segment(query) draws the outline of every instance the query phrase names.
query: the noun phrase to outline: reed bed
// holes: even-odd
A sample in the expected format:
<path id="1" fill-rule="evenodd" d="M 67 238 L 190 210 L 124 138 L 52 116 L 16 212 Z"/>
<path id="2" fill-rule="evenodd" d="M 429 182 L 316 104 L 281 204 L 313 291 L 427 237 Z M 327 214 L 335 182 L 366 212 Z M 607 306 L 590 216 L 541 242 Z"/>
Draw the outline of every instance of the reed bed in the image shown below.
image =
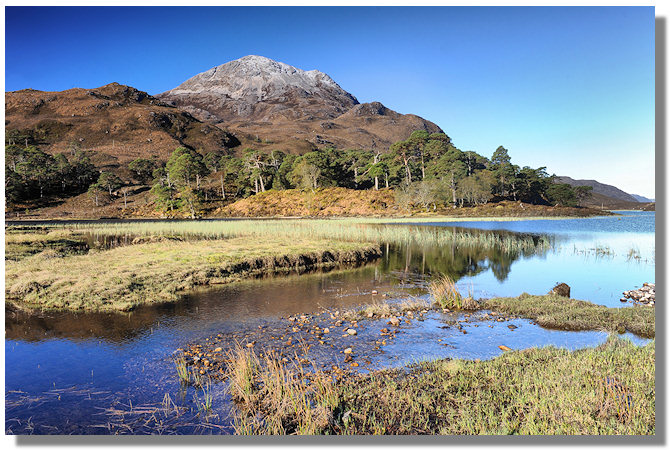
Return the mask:
<path id="1" fill-rule="evenodd" d="M 225 239 L 237 237 L 263 238 L 269 236 L 283 236 L 297 238 L 325 238 L 345 241 L 386 243 L 390 244 L 455 245 L 464 248 L 495 248 L 505 252 L 517 252 L 532 253 L 549 249 L 552 245 L 551 239 L 544 236 L 521 235 L 457 230 L 444 227 L 434 227 L 411 225 L 397 225 L 365 219 L 284 219 L 280 220 L 185 221 L 167 221 L 58 225 L 79 232 L 84 232 L 99 236 L 169 236 L 195 240 L 202 239 Z"/>

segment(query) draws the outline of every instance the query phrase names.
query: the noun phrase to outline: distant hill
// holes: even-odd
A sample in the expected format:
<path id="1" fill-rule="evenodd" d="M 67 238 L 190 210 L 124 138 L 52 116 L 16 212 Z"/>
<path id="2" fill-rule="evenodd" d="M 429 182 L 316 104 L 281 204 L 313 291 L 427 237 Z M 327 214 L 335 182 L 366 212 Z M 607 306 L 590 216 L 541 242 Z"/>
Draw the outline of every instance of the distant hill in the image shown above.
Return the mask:
<path id="1" fill-rule="evenodd" d="M 224 125 L 243 140 L 243 146 L 249 145 L 262 150 L 265 143 L 297 153 L 303 153 L 317 147 L 334 146 L 341 148 L 362 148 L 386 150 L 394 142 L 407 139 L 414 130 L 425 130 L 431 133 L 443 132 L 436 124 L 412 114 L 401 114 L 387 108 L 378 102 L 360 104 L 356 97 L 341 88 L 330 76 L 317 70 L 306 71 L 262 56 L 249 55 L 216 67 L 194 76 L 173 89 L 158 95 L 157 97 L 189 112 L 201 120 Z"/>
<path id="2" fill-rule="evenodd" d="M 591 197 L 582 203 L 585 206 L 615 210 L 635 209 L 638 210 L 654 210 L 655 206 L 652 201 L 644 201 L 638 200 L 637 196 L 629 194 L 614 186 L 601 183 L 595 180 L 577 180 L 564 176 L 558 176 L 554 179 L 556 183 L 566 183 L 572 186 L 589 186 L 593 187 L 592 193 Z"/>
<path id="3" fill-rule="evenodd" d="M 185 146 L 204 151 L 225 150 L 240 144 L 235 136 L 211 124 L 203 123 L 190 114 L 130 86 L 113 83 L 98 88 L 90 89 L 77 88 L 58 92 L 48 92 L 29 89 L 5 93 L 5 127 L 7 141 L 20 145 L 29 144 L 38 145 L 50 153 L 68 152 L 73 144 L 84 150 L 92 150 L 93 160 L 99 167 L 105 161 L 110 159 L 122 164 L 138 157 L 157 157 L 165 160 L 177 146 Z"/>
<path id="4" fill-rule="evenodd" d="M 639 202 L 646 203 L 652 202 L 655 202 L 655 199 L 651 199 L 646 197 L 634 194 L 630 194 Z"/>
<path id="5" fill-rule="evenodd" d="M 601 183 L 595 180 L 576 180 L 566 176 L 556 176 L 555 181 L 559 183 L 565 183 L 574 186 L 591 186 L 594 194 L 600 194 L 607 197 L 618 200 L 630 202 L 638 202 L 638 200 L 633 196 L 619 189 L 614 186 Z"/>

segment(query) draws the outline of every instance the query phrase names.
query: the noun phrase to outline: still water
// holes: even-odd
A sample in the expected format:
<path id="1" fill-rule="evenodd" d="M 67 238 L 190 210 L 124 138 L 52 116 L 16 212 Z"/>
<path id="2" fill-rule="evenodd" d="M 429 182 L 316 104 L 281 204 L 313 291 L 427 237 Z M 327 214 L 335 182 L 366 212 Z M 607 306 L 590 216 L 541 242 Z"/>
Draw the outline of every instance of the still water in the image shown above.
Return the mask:
<path id="1" fill-rule="evenodd" d="M 462 292 L 471 291 L 476 297 L 515 296 L 523 292 L 544 294 L 559 281 L 570 284 L 573 297 L 615 307 L 628 306 L 619 302 L 621 292 L 655 280 L 654 212 L 625 212 L 622 216 L 588 219 L 421 224 L 425 226 L 454 226 L 498 232 L 548 235 L 553 243 L 552 248 L 528 254 L 413 246 L 388 246 L 381 260 L 363 267 L 242 282 L 221 288 L 193 293 L 177 304 L 142 308 L 128 314 L 89 314 L 47 313 L 38 317 L 7 313 L 5 327 L 6 431 L 10 433 L 232 433 L 229 415 L 230 404 L 222 385 L 213 385 L 214 413 L 206 421 L 197 415 L 198 391 L 180 388 L 171 358 L 175 349 L 217 333 L 233 333 L 279 323 L 282 316 L 350 308 L 374 302 L 426 296 L 425 286 L 432 275 L 445 272 L 457 280 Z M 371 364 L 363 370 L 400 366 L 423 359 L 446 357 L 486 359 L 500 355 L 500 343 L 515 349 L 533 346 L 552 345 L 573 349 L 601 344 L 608 336 L 600 332 L 568 332 L 544 329 L 519 318 L 511 322 L 519 328 L 512 331 L 504 324 L 474 321 L 463 324 L 467 335 L 443 325 L 458 318 L 432 312 L 424 321 L 405 326 L 383 353 L 370 356 Z M 367 325 L 362 323 L 359 338 L 365 339 Z M 164 405 L 184 406 L 179 414 Z M 644 340 L 629 336 L 638 343 Z"/>

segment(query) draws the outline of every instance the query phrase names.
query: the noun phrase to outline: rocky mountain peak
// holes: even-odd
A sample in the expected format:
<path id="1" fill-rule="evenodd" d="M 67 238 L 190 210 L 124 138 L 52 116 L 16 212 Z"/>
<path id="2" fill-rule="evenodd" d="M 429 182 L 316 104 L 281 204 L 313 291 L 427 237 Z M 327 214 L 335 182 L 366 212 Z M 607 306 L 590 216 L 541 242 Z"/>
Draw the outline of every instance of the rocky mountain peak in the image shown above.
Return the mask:
<path id="1" fill-rule="evenodd" d="M 171 90 L 159 95 L 164 100 L 171 101 L 180 106 L 191 107 L 194 114 L 203 116 L 202 111 L 209 112 L 207 119 L 217 118 L 224 121 L 247 120 L 255 120 L 266 121 L 284 117 L 292 120 L 301 116 L 307 117 L 326 118 L 336 117 L 358 103 L 356 98 L 344 90 L 328 75 L 317 70 L 306 71 L 282 62 L 256 55 L 250 55 L 212 68 L 193 77 Z"/>

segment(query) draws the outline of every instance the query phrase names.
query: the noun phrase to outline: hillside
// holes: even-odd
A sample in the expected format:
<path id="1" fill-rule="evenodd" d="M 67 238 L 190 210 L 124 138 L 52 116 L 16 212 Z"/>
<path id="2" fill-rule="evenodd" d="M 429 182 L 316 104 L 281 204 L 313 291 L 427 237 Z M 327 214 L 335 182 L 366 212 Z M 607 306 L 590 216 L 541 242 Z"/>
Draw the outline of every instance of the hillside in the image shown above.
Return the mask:
<path id="1" fill-rule="evenodd" d="M 605 197 L 609 197 L 611 199 L 627 202 L 637 202 L 637 199 L 631 195 L 614 186 L 602 183 L 595 180 L 576 180 L 566 176 L 557 176 L 555 180 L 558 183 L 565 183 L 574 186 L 589 186 L 593 188 L 592 193 L 595 194 L 599 194 Z"/>
<path id="2" fill-rule="evenodd" d="M 238 135 L 243 142 L 269 144 L 298 154 L 317 147 L 334 146 L 341 148 L 367 148 L 385 150 L 393 143 L 406 138 L 415 130 L 425 130 L 431 133 L 443 132 L 437 125 L 416 115 L 396 113 L 378 102 L 360 104 L 354 96 L 344 90 L 328 75 L 317 70 L 306 71 L 265 57 L 250 55 L 213 68 L 189 79 L 173 89 L 158 95 L 160 99 L 182 108 L 202 120 L 223 125 Z"/>
<path id="3" fill-rule="evenodd" d="M 47 152 L 53 154 L 70 151 L 73 146 L 94 152 L 92 159 L 96 166 L 122 164 L 139 157 L 155 157 L 165 160 L 175 148 L 182 145 L 206 151 L 213 150 L 226 150 L 240 144 L 238 140 L 231 134 L 215 126 L 201 122 L 190 114 L 132 87 L 113 83 L 94 89 L 77 88 L 59 92 L 48 92 L 29 89 L 5 93 L 5 129 L 9 143 L 38 145 Z"/>
<path id="4" fill-rule="evenodd" d="M 632 194 L 631 194 L 638 202 L 645 203 L 655 202 L 655 199 L 651 199 L 640 195 Z"/>

